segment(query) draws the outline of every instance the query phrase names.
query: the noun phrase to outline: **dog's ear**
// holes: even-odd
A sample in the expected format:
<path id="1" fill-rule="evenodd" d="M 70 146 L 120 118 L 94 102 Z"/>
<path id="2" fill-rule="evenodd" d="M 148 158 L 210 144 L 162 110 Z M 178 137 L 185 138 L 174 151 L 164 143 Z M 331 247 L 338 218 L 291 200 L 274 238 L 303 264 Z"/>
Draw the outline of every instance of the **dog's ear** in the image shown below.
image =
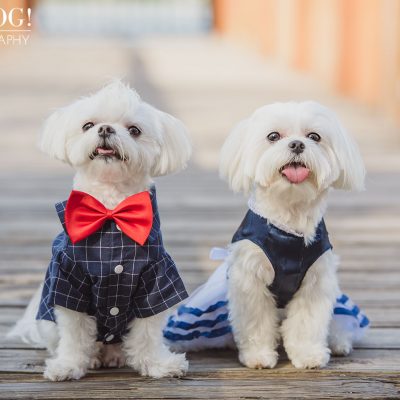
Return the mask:
<path id="1" fill-rule="evenodd" d="M 151 169 L 151 176 L 156 177 L 179 171 L 185 168 L 190 157 L 192 150 L 191 145 L 186 128 L 181 121 L 169 114 L 156 109 L 150 106 L 156 113 L 161 130 L 160 141 L 160 155 L 154 163 Z"/>
<path id="2" fill-rule="evenodd" d="M 356 190 L 360 191 L 365 189 L 365 167 L 358 147 L 353 138 L 347 133 L 345 129 L 337 119 L 336 121 L 336 134 L 332 139 L 334 143 L 335 152 L 339 163 L 340 171 L 339 177 L 333 184 L 334 188 L 346 190 Z"/>
<path id="3" fill-rule="evenodd" d="M 224 143 L 221 150 L 220 161 L 220 176 L 228 181 L 233 191 L 237 192 L 241 191 L 248 193 L 251 188 L 253 179 L 246 173 L 246 158 L 244 154 L 246 146 L 248 133 L 249 119 L 245 119 L 238 124 L 232 131 Z"/>
<path id="4" fill-rule="evenodd" d="M 63 115 L 63 110 L 59 109 L 49 116 L 45 122 L 43 129 L 40 136 L 38 145 L 41 150 L 52 157 L 66 162 L 67 158 L 65 146 L 66 136 L 65 127 L 65 123 Z"/>

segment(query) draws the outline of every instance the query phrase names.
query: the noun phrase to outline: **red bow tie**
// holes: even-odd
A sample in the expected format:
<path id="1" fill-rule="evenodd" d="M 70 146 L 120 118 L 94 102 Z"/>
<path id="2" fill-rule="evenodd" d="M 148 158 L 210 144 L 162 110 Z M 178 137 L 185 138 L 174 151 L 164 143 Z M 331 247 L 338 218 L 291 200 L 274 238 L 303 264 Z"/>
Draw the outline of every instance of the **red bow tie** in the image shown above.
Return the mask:
<path id="1" fill-rule="evenodd" d="M 72 191 L 66 205 L 65 214 L 65 219 L 66 229 L 72 242 L 75 243 L 87 237 L 101 228 L 106 220 L 112 219 L 125 234 L 141 245 L 145 243 L 151 231 L 153 219 L 153 212 L 149 192 L 143 192 L 130 196 L 120 203 L 115 209 L 111 210 L 107 209 L 103 204 L 89 194 L 78 191 Z"/>

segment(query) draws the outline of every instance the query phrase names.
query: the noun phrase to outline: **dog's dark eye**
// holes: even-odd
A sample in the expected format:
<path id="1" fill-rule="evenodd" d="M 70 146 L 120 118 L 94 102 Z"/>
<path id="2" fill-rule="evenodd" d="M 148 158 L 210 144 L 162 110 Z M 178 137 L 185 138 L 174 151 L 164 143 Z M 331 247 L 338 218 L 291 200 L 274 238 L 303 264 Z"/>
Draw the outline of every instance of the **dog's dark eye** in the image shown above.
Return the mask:
<path id="1" fill-rule="evenodd" d="M 275 142 L 279 140 L 280 140 L 281 136 L 278 132 L 272 132 L 267 135 L 267 139 L 271 142 Z"/>
<path id="2" fill-rule="evenodd" d="M 94 125 L 94 123 L 92 122 L 88 122 L 86 123 L 82 126 L 82 130 L 85 131 L 86 131 L 93 127 Z"/>
<path id="3" fill-rule="evenodd" d="M 141 131 L 138 127 L 133 125 L 128 128 L 129 133 L 133 136 L 136 137 L 140 136 L 141 132 Z"/>
<path id="4" fill-rule="evenodd" d="M 308 134 L 307 137 L 312 140 L 316 142 L 319 142 L 321 139 L 320 135 L 314 132 L 312 132 Z"/>

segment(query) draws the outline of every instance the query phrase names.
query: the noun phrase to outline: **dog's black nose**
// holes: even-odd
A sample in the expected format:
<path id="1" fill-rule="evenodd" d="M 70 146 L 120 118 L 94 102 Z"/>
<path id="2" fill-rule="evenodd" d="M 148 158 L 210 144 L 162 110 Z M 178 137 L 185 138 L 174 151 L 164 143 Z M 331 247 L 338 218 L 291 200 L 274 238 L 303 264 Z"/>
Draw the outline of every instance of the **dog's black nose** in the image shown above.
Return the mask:
<path id="1" fill-rule="evenodd" d="M 110 136 L 111 135 L 116 133 L 113 127 L 112 127 L 108 125 L 103 125 L 98 129 L 98 133 L 100 137 L 105 138 Z"/>
<path id="2" fill-rule="evenodd" d="M 291 150 L 293 152 L 296 154 L 299 154 L 303 152 L 305 148 L 305 144 L 302 141 L 298 140 L 293 140 L 295 141 L 291 141 L 288 146 Z"/>

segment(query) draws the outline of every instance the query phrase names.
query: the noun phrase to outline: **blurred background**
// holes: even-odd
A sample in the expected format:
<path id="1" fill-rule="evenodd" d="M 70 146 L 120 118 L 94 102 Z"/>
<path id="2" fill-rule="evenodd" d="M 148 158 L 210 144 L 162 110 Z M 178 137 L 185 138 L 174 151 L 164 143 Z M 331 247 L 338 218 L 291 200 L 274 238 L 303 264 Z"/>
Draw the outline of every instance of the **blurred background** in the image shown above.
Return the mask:
<path id="1" fill-rule="evenodd" d="M 11 132 L 1 149 L 3 162 L 24 169 L 30 162 L 20 163 L 10 146 L 19 145 L 19 135 L 30 131 L 25 139 L 30 141 L 39 130 L 41 122 L 51 109 L 99 87 L 112 77 L 117 76 L 131 82 L 145 99 L 176 114 L 183 119 L 193 134 L 196 150 L 194 160 L 206 168 L 216 168 L 219 148 L 232 125 L 262 104 L 278 100 L 315 99 L 335 108 L 349 128 L 360 141 L 368 165 L 374 168 L 391 168 L 398 163 L 400 112 L 400 0 L 77 0 L 0 0 L 0 8 L 6 11 L 15 8 L 13 19 L 21 20 L 26 31 L 17 33 L 15 27 L 0 14 L 0 22 L 3 22 L 0 43 L 1 125 Z M 32 148 L 29 156 L 39 163 L 37 152 Z M 21 43 L 21 34 L 29 38 L 26 43 Z M 8 34 L 15 39 L 5 43 Z M 385 153 L 385 166 L 380 158 Z"/>
<path id="2" fill-rule="evenodd" d="M 217 264 L 208 260 L 209 247 L 228 243 L 246 208 L 246 201 L 241 195 L 233 195 L 217 175 L 218 154 L 224 140 L 233 126 L 260 106 L 273 101 L 313 99 L 333 108 L 358 141 L 368 169 L 367 192 L 360 194 L 334 193 L 328 216 L 328 222 L 334 243 L 343 260 L 341 275 L 342 285 L 369 313 L 378 325 L 388 328 L 399 305 L 400 214 L 399 209 L 400 175 L 400 0 L 24 0 L 0 0 L 0 119 L 1 135 L 0 158 L 0 287 L 0 306 L 22 307 L 41 280 L 49 258 L 51 240 L 60 228 L 53 209 L 54 202 L 67 198 L 71 188 L 73 172 L 68 166 L 42 155 L 36 148 L 37 136 L 44 120 L 53 110 L 97 89 L 114 77 L 122 78 L 138 90 L 143 99 L 183 120 L 192 136 L 194 154 L 188 170 L 178 175 L 158 179 L 159 199 L 168 248 L 177 260 L 190 290 L 202 283 Z M 381 309 L 384 304 L 390 323 L 383 319 Z M 381 305 L 376 302 L 376 291 L 381 292 Z M 385 278 L 378 274 L 377 265 L 386 273 Z M 10 319 L 16 319 L 15 309 L 10 315 Z"/>

